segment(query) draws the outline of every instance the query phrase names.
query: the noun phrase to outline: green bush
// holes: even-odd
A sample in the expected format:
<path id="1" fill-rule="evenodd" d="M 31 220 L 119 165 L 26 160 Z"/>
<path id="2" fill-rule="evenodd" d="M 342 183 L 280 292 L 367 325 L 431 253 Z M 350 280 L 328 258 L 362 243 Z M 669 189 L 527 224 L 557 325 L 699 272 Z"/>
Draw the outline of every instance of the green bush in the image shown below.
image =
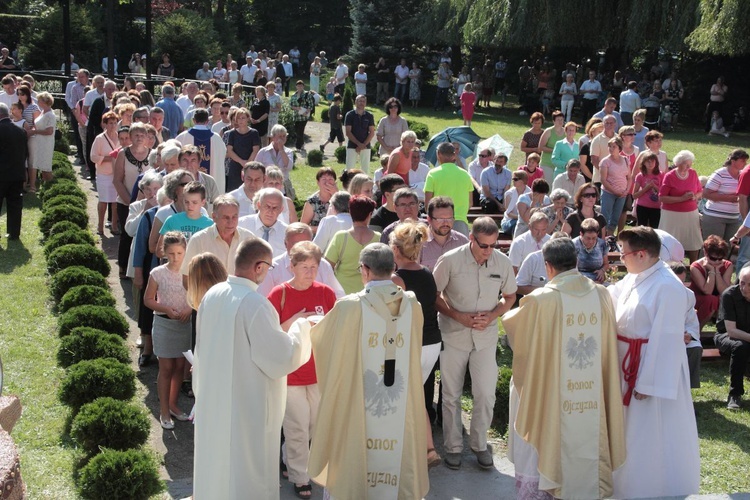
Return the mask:
<path id="1" fill-rule="evenodd" d="M 347 83 L 342 99 L 342 108 L 341 115 L 346 116 L 347 112 L 354 109 L 354 100 L 356 96 L 352 87 Z"/>
<path id="2" fill-rule="evenodd" d="M 121 337 L 96 328 L 86 327 L 75 327 L 68 336 L 62 339 L 57 355 L 59 365 L 66 368 L 81 361 L 102 358 L 112 358 L 126 364 L 130 362 L 129 352 Z"/>
<path id="3" fill-rule="evenodd" d="M 107 397 L 103 397 L 82 406 L 79 412 L 72 421 L 71 436 L 85 451 L 92 455 L 98 453 L 101 448 L 117 450 L 125 450 L 139 447 L 145 443 L 148 437 L 150 428 L 149 419 L 144 410 L 133 404 Z"/>
<path id="4" fill-rule="evenodd" d="M 135 373 L 130 366 L 112 358 L 100 358 L 81 361 L 69 367 L 66 374 L 61 383 L 59 394 L 60 400 L 77 412 L 84 404 L 89 403 L 100 397 L 110 397 L 121 400 L 129 400 L 135 395 Z"/>
<path id="5" fill-rule="evenodd" d="M 67 220 L 72 222 L 82 229 L 86 229 L 88 225 L 88 216 L 86 212 L 80 208 L 72 205 L 59 205 L 44 212 L 39 221 L 39 226 L 45 238 L 49 235 L 50 230 L 53 225 L 61 221 Z"/>
<path id="6" fill-rule="evenodd" d="M 44 254 L 47 259 L 53 251 L 63 246 L 71 244 L 84 244 L 93 247 L 94 241 L 90 232 L 77 228 L 74 230 L 54 234 L 47 239 L 44 244 Z"/>
<path id="7" fill-rule="evenodd" d="M 499 431 L 501 434 L 505 434 L 508 428 L 509 420 L 509 408 L 510 382 L 512 375 L 512 369 L 507 366 L 501 366 L 499 369 L 498 379 L 495 392 L 496 400 L 493 415 L 492 427 Z"/>
<path id="8" fill-rule="evenodd" d="M 59 152 L 65 154 L 70 154 L 70 142 L 69 138 L 70 132 L 70 128 L 68 122 L 60 120 L 57 124 L 57 129 L 55 132 L 54 151 Z"/>
<path id="9" fill-rule="evenodd" d="M 295 125 L 295 112 L 292 110 L 287 101 L 283 101 L 281 110 L 279 114 L 278 123 L 284 126 L 287 130 L 287 144 L 293 144 L 296 139 Z"/>
<path id="10" fill-rule="evenodd" d="M 328 123 L 330 118 L 330 108 L 326 107 L 324 107 L 321 111 L 320 117 L 322 122 Z"/>
<path id="11" fill-rule="evenodd" d="M 62 337 L 69 335 L 73 328 L 80 326 L 96 328 L 115 334 L 125 339 L 129 330 L 129 326 L 125 318 L 113 307 L 90 305 L 80 305 L 70 309 L 60 316 L 59 321 L 59 335 Z"/>
<path id="12" fill-rule="evenodd" d="M 63 167 L 59 167 L 57 170 L 53 169 L 53 177 L 48 181 L 44 182 L 45 185 L 53 185 L 56 180 L 63 180 L 61 179 L 76 181 L 77 177 L 75 173 L 72 169 Z"/>
<path id="13" fill-rule="evenodd" d="M 60 165 L 64 164 L 72 169 L 72 165 L 69 160 L 67 155 L 61 152 L 53 152 L 53 170 L 55 167 L 55 165 Z"/>
<path id="14" fill-rule="evenodd" d="M 222 50 L 218 42 L 219 38 L 214 26 L 213 18 L 190 9 L 179 9 L 171 12 L 167 15 L 155 17 L 153 32 L 154 54 L 160 54 L 167 53 L 171 54 L 171 61 L 175 66 L 176 72 L 175 77 L 184 77 L 194 78 L 196 69 L 200 68 L 204 61 L 215 61 L 217 57 L 221 57 Z"/>
<path id="15" fill-rule="evenodd" d="M 347 163 L 346 162 L 346 146 L 340 146 L 335 149 L 335 150 L 334 154 L 336 158 L 338 163 L 343 164 Z"/>
<path id="16" fill-rule="evenodd" d="M 55 274 L 52 278 L 50 284 L 50 291 L 56 303 L 60 301 L 67 291 L 74 287 L 81 285 L 92 285 L 108 291 L 109 287 L 106 278 L 99 273 L 83 266 L 73 266 L 65 269 Z"/>
<path id="17" fill-rule="evenodd" d="M 43 202 L 56 196 L 61 195 L 72 195 L 86 200 L 87 196 L 86 195 L 76 182 L 72 181 L 69 179 L 56 179 L 58 180 L 46 184 L 41 192 L 41 197 Z"/>
<path id="18" fill-rule="evenodd" d="M 54 224 L 50 230 L 48 238 L 59 234 L 71 231 L 80 231 L 84 230 L 77 225 L 72 222 L 68 221 L 61 221 Z"/>
<path id="19" fill-rule="evenodd" d="M 416 133 L 418 139 L 425 141 L 429 139 L 430 137 L 429 127 L 424 123 L 416 121 L 407 120 L 408 128 Z"/>
<path id="20" fill-rule="evenodd" d="M 154 456 L 143 450 L 105 450 L 81 468 L 78 480 L 78 485 L 81 497 L 91 499 L 126 500 L 145 500 L 165 490 L 163 481 L 159 477 L 159 468 Z"/>
<path id="21" fill-rule="evenodd" d="M 318 149 L 311 149 L 307 154 L 307 164 L 312 167 L 318 167 L 322 166 L 323 160 L 323 153 Z"/>
<path id="22" fill-rule="evenodd" d="M 60 247 L 51 252 L 47 259 L 47 266 L 50 274 L 54 274 L 65 268 L 73 266 L 83 266 L 96 271 L 104 276 L 108 276 L 110 271 L 110 265 L 106 255 L 99 249 L 89 244 L 68 244 Z"/>
<path id="23" fill-rule="evenodd" d="M 69 194 L 63 195 L 57 195 L 53 197 L 45 199 L 43 206 L 43 210 L 48 210 L 56 206 L 61 205 L 71 205 L 79 208 L 83 210 L 87 210 L 87 203 L 86 199 L 78 196 Z"/>
<path id="24" fill-rule="evenodd" d="M 80 285 L 72 288 L 66 292 L 60 301 L 57 308 L 58 312 L 63 313 L 74 307 L 85 305 L 110 306 L 111 307 L 115 305 L 115 299 L 110 291 L 101 288 L 97 286 L 89 285 Z"/>

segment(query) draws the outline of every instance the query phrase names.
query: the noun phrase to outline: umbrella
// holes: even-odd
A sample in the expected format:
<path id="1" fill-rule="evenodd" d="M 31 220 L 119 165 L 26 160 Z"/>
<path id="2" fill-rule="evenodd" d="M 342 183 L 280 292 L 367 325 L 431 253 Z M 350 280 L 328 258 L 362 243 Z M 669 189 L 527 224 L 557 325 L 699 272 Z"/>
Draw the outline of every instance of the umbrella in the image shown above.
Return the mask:
<path id="1" fill-rule="evenodd" d="M 481 139 L 469 126 L 461 126 L 459 127 L 450 127 L 435 135 L 431 139 L 425 154 L 425 158 L 433 165 L 437 163 L 437 147 L 440 143 L 447 142 L 458 142 L 460 145 L 460 156 L 464 159 L 472 155 L 477 144 Z"/>
<path id="2" fill-rule="evenodd" d="M 495 135 L 483 140 L 477 144 L 476 149 L 472 152 L 475 158 L 479 152 L 488 148 L 492 148 L 496 154 L 502 153 L 506 155 L 509 161 L 513 151 L 513 145 L 509 143 L 496 133 Z"/>

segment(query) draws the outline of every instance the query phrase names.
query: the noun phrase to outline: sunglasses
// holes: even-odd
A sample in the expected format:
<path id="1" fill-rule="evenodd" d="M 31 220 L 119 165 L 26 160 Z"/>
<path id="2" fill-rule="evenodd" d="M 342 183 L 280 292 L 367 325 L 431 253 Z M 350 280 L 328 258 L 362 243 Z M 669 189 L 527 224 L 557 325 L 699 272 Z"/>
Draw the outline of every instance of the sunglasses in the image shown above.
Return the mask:
<path id="1" fill-rule="evenodd" d="M 484 244 L 479 242 L 475 240 L 475 242 L 481 250 L 482 249 L 486 249 L 494 247 L 494 243 L 492 244 Z"/>
<path id="2" fill-rule="evenodd" d="M 708 256 L 708 259 L 712 261 L 721 261 L 725 258 L 722 256 Z"/>
<path id="3" fill-rule="evenodd" d="M 580 196 L 583 198 L 596 198 L 597 194 L 595 193 L 585 193 Z"/>
<path id="4" fill-rule="evenodd" d="M 622 134 L 620 135 L 624 137 L 627 136 L 634 136 L 637 134 L 633 133 L 624 133 L 626 134 Z"/>
<path id="5" fill-rule="evenodd" d="M 518 178 L 512 178 L 512 181 L 515 182 L 521 180 Z"/>
<path id="6" fill-rule="evenodd" d="M 479 154 L 479 157 L 484 158 L 486 158 L 490 156 L 491 155 L 485 154 Z"/>

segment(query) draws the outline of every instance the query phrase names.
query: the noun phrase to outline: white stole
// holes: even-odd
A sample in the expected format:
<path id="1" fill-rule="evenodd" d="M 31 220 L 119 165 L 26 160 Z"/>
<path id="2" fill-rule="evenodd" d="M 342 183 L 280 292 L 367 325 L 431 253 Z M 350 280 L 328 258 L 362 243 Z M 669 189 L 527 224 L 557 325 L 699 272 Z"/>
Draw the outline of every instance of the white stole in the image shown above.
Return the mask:
<path id="1" fill-rule="evenodd" d="M 406 296 L 402 297 L 399 313 L 394 317 L 381 296 L 369 289 L 359 293 L 362 298 L 362 360 L 365 412 L 367 477 L 370 499 L 394 499 L 398 498 L 407 404 L 411 337 L 411 306 Z M 395 360 L 395 375 L 393 383 L 390 387 L 384 384 L 385 359 Z"/>
<path id="2" fill-rule="evenodd" d="M 562 485 L 554 485 L 543 477 L 540 478 L 540 489 L 549 489 L 555 486 L 561 487 L 561 497 L 599 498 L 600 406 L 602 390 L 601 357 L 601 308 L 600 299 L 596 289 L 592 289 L 585 297 L 578 297 L 561 293 L 563 315 L 560 369 L 561 467 L 564 480 Z"/>

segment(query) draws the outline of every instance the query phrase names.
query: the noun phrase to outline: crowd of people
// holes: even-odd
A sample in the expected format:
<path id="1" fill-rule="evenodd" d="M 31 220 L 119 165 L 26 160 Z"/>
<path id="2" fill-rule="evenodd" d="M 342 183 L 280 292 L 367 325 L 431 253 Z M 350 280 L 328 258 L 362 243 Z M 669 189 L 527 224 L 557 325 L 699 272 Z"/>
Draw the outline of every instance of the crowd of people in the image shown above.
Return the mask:
<path id="1" fill-rule="evenodd" d="M 400 113 L 406 98 L 418 105 L 405 59 L 395 70 L 394 96 L 379 78 L 376 102 L 384 104 L 386 115 L 376 124 L 363 91 L 355 98 L 355 108 L 342 116 L 340 95 L 346 78 L 365 83 L 339 59 L 330 96 L 331 141 L 347 142 L 346 167 L 341 174 L 325 166 L 316 172 L 317 191 L 306 197 L 299 215 L 293 202 L 299 195 L 290 177 L 296 157 L 278 117 L 284 91 L 295 114 L 296 150 L 304 149 L 304 130 L 317 91 L 298 79 L 289 97 L 289 81 L 300 72 L 299 53 L 277 54 L 276 65 L 250 50 L 245 67 L 205 68 L 200 82 L 164 83 L 158 100 L 136 80 L 127 78 L 123 87 L 81 68 L 65 91 L 83 168 L 96 187 L 99 200 L 97 232 L 119 237 L 118 272 L 135 285 L 142 368 L 158 358 L 159 421 L 163 429 L 173 429 L 176 421 L 195 420 L 195 495 L 237 497 L 250 489 L 269 498 L 278 497 L 279 443 L 284 434 L 282 470 L 301 499 L 311 497 L 311 478 L 335 498 L 366 497 L 368 488 L 382 488 L 385 495 L 420 497 L 427 492 L 427 467 L 461 468 L 463 448 L 461 399 L 467 367 L 471 375 L 473 403 L 468 443 L 480 468 L 494 467 L 488 435 L 496 400 L 498 323 L 504 324 L 514 352 L 511 439 L 519 496 L 661 496 L 697 493 L 699 476 L 698 440 L 689 388 L 699 385 L 700 327 L 715 320 L 718 346 L 733 357 L 728 408 L 739 409 L 750 335 L 744 321 L 748 308 L 750 236 L 748 153 L 736 148 L 709 178 L 698 177 L 690 150 L 669 156 L 662 149 L 662 133 L 645 126 L 648 110 L 609 97 L 599 111 L 583 94 L 584 134 L 578 138 L 569 96 L 580 96 L 570 72 L 561 90 L 561 110 L 530 114 L 531 128 L 518 139 L 526 160 L 513 169 L 506 154 L 485 147 L 469 163 L 455 143 L 439 143 L 434 167 L 425 163 L 421 144 Z M 7 75 L 0 101 L 0 138 L 12 111 L 3 103 L 16 95 L 20 124 L 13 133 L 29 136 L 28 192 L 35 190 L 36 170 L 50 175 L 42 143 L 55 131 L 50 96 Z M 506 90 L 505 71 L 492 67 L 479 92 L 469 74 L 461 82 L 465 114 L 488 95 Z M 551 446 L 549 436 L 561 437 L 553 407 L 543 411 L 536 404 L 562 404 L 564 425 L 579 429 L 601 428 L 582 456 L 575 453 L 580 431 Z M 445 456 L 438 455 L 430 427 L 442 424 Z M 252 66 L 255 99 L 246 103 L 241 90 Z M 197 398 L 193 411 L 178 405 L 183 388 Z M 379 143 L 380 169 L 369 175 L 373 141 Z M 189 349 L 196 351 L 192 387 L 183 354 Z M 609 257 L 618 257 L 628 274 L 617 282 Z M 17 238 L 20 227 L 9 198 L 9 233 Z M 435 370 L 440 369 L 440 406 L 434 408 Z M 730 262 L 732 244 L 740 243 L 736 269 Z M 0 150 L 27 155 L 0 139 Z M 311 60 L 310 76 L 322 62 L 322 52 Z M 233 91 L 221 90 L 217 69 Z M 352 404 L 348 412 L 336 411 L 342 400 Z M 669 312 L 656 300 L 669 295 Z M 662 445 L 647 448 L 641 435 Z M 690 270 L 678 265 L 687 256 Z M 735 268 L 740 284 L 730 282 Z"/>

